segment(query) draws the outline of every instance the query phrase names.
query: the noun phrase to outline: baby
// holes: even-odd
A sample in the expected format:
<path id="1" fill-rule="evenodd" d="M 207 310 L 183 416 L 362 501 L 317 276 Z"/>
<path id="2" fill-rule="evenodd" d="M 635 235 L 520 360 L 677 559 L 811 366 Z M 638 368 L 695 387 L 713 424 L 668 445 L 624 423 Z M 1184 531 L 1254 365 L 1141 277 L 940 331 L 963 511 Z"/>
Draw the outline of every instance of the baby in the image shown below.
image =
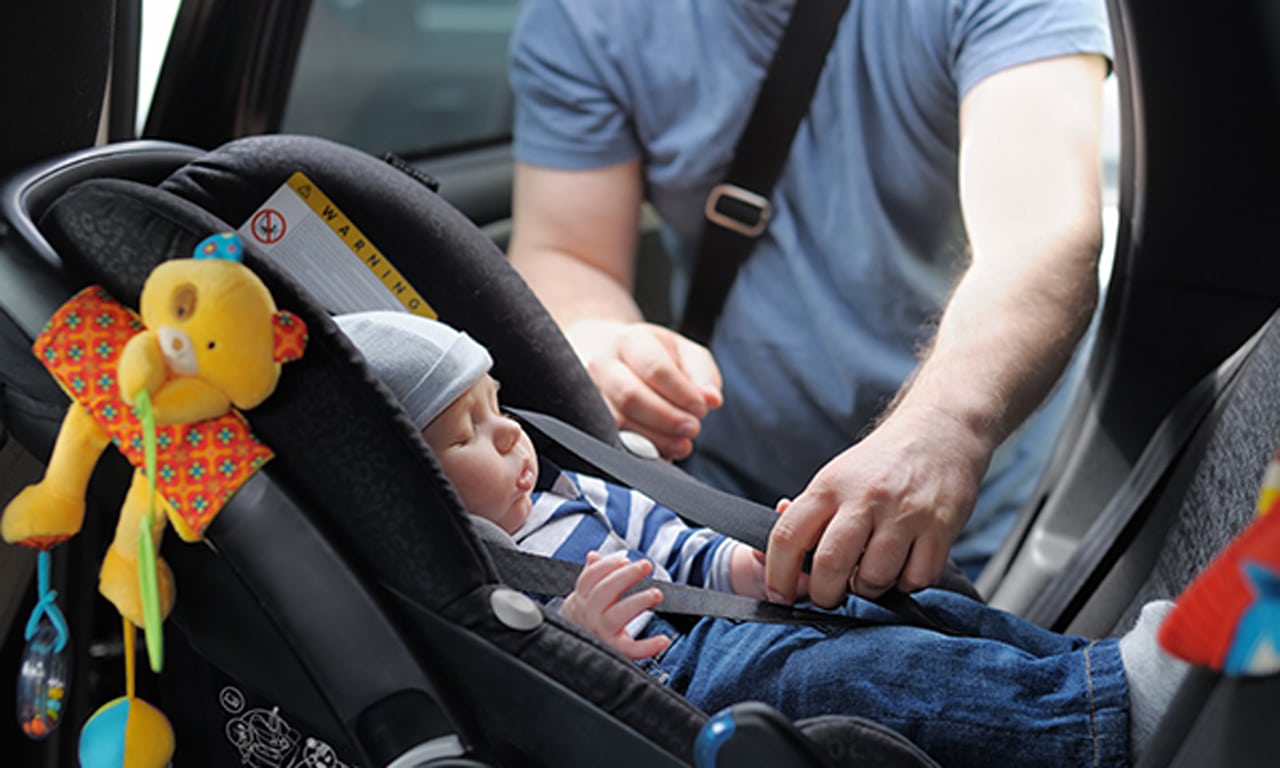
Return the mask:
<path id="1" fill-rule="evenodd" d="M 1159 651 L 1154 632 L 1172 604 L 1164 601 L 1147 605 L 1136 627 L 1119 640 L 1063 636 L 949 591 L 925 589 L 918 601 L 962 636 L 953 637 L 901 623 L 880 607 L 851 595 L 839 612 L 880 621 L 880 626 L 849 631 L 704 618 L 683 634 L 652 613 L 662 599 L 657 589 L 625 594 L 648 575 L 763 599 L 763 555 L 751 547 L 704 528 L 693 528 L 642 494 L 583 474 L 564 471 L 539 458 L 521 426 L 500 409 L 489 353 L 470 337 L 439 322 L 400 312 L 371 312 L 337 317 L 338 322 L 419 428 L 468 512 L 489 520 L 511 534 L 520 549 L 585 564 L 569 597 L 550 606 L 650 672 L 706 712 L 746 700 L 763 701 L 793 719 L 829 714 L 858 715 L 897 729 L 945 765 L 987 766 L 998 743 L 1002 762 L 1011 765 L 1125 765 L 1143 749 L 1186 667 Z"/>

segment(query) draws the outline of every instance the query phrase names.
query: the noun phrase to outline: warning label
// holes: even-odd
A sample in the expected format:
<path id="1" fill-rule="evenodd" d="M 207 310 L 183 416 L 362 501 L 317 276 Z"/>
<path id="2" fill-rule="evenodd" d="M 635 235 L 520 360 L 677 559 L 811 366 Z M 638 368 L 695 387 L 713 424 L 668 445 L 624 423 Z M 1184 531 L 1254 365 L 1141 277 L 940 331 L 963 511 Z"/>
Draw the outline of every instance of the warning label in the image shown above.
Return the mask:
<path id="1" fill-rule="evenodd" d="M 238 231 L 242 237 L 253 242 L 257 250 L 275 261 L 308 290 L 331 314 L 380 309 L 399 309 L 435 319 L 436 313 L 395 267 L 310 179 L 297 171 L 252 214 Z"/>

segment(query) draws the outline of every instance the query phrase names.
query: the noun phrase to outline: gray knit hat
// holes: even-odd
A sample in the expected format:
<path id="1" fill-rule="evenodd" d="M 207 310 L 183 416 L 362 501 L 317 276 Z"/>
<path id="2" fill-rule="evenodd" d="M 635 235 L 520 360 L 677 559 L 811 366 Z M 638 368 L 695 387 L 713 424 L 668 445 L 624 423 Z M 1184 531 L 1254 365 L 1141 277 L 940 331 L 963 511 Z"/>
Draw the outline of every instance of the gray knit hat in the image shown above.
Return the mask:
<path id="1" fill-rule="evenodd" d="M 362 354 L 373 371 L 398 399 L 418 429 L 423 429 L 492 368 L 492 360 L 487 350 L 465 333 L 455 330 L 444 323 L 404 312 L 392 311 L 373 311 L 336 316 L 335 321 Z"/>

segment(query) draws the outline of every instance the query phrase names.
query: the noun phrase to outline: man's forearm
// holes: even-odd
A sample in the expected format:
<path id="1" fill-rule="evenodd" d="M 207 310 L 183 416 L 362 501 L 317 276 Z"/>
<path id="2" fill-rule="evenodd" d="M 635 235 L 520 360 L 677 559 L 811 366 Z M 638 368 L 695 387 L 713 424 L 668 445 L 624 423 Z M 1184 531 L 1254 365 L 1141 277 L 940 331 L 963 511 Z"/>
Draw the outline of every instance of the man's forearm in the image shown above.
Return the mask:
<path id="1" fill-rule="evenodd" d="M 1099 175 L 1100 89 L 1106 63 L 1098 56 L 1077 55 L 1035 62 L 997 73 L 975 86 L 961 104 L 960 190 L 963 214 L 973 250 L 972 264 L 958 284 L 944 313 L 932 345 L 897 405 L 898 409 L 933 407 L 960 423 L 994 448 L 1038 405 L 1057 380 L 1088 324 L 1097 300 L 1097 258 L 1101 248 L 1100 181 Z"/>
<path id="2" fill-rule="evenodd" d="M 603 272 L 575 257 L 552 251 L 543 251 L 536 253 L 523 252 L 513 247 L 510 255 L 512 263 L 549 311 L 559 326 L 566 330 L 578 321 L 586 319 L 601 319 L 625 322 L 637 322 L 644 319 L 628 288 Z"/>
<path id="3" fill-rule="evenodd" d="M 1020 262 L 1029 265 L 1016 271 L 1003 270 L 999 262 L 984 263 L 980 256 L 959 282 L 920 365 L 899 394 L 888 414 L 898 409 L 930 408 L 960 421 L 994 449 L 1037 407 L 1059 378 L 1088 325 L 1097 300 L 1096 259 L 1100 236 L 1091 226 L 1067 245 L 1047 246 L 1038 256 Z"/>

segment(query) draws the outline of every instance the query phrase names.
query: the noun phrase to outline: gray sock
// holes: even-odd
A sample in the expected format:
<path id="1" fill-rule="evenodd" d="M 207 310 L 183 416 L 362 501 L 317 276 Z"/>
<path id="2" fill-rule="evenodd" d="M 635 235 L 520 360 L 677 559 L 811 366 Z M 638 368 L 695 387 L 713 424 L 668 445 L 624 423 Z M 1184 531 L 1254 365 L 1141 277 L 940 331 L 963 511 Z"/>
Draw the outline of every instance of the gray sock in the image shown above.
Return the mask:
<path id="1" fill-rule="evenodd" d="M 1170 600 L 1161 600 L 1146 603 L 1134 627 L 1120 639 L 1119 648 L 1128 683 L 1130 706 L 1130 752 L 1135 762 L 1145 749 L 1169 703 L 1183 680 L 1189 665 L 1165 652 L 1159 647 L 1156 637 L 1160 625 L 1174 605 Z"/>

